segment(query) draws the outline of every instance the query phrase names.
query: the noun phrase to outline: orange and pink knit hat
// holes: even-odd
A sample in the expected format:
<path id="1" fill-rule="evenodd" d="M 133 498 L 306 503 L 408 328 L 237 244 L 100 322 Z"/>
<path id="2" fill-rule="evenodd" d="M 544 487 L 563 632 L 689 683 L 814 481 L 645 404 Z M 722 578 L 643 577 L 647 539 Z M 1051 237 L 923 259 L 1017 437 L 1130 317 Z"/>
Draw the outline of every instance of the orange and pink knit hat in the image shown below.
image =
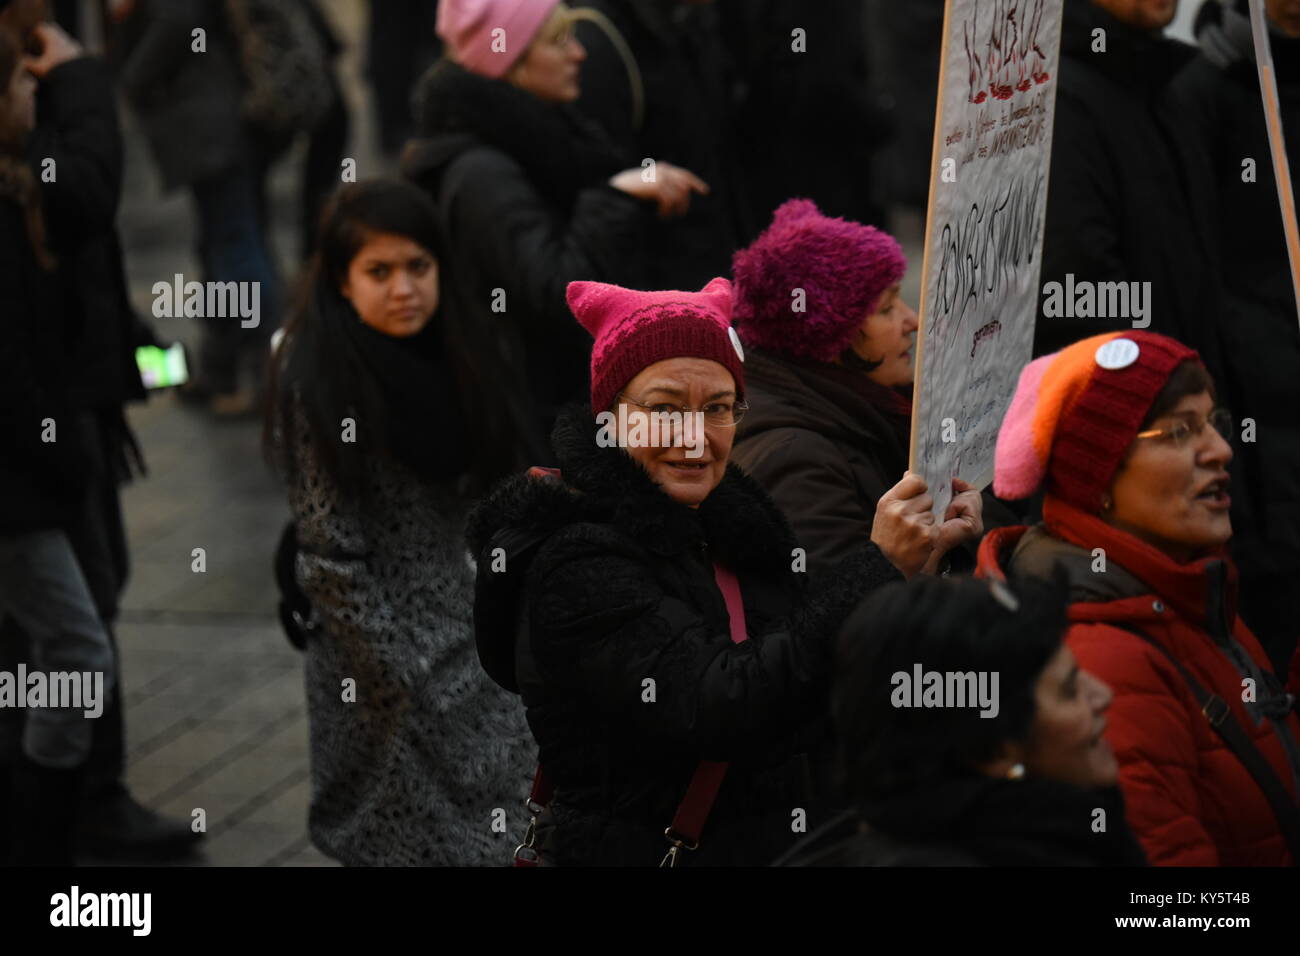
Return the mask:
<path id="1" fill-rule="evenodd" d="M 1016 392 L 999 431 L 995 456 L 994 492 L 1009 500 L 1030 497 L 1046 483 L 1047 491 L 1093 514 L 1100 511 L 1103 497 L 1125 453 L 1154 402 L 1175 369 L 1185 361 L 1199 361 L 1198 352 L 1173 339 L 1150 332 L 1133 330 L 1093 336 L 1031 362 L 1021 372 Z"/>
<path id="2" fill-rule="evenodd" d="M 593 415 L 610 408 L 615 396 L 642 370 L 661 360 L 680 357 L 694 357 L 712 360 L 724 366 L 733 376 L 738 399 L 743 399 L 743 350 L 730 324 L 732 295 L 730 280 L 715 277 L 700 292 L 666 291 L 642 292 L 596 281 L 573 281 L 567 287 L 566 300 L 575 317 L 594 337 L 591 362 L 591 398 Z"/>

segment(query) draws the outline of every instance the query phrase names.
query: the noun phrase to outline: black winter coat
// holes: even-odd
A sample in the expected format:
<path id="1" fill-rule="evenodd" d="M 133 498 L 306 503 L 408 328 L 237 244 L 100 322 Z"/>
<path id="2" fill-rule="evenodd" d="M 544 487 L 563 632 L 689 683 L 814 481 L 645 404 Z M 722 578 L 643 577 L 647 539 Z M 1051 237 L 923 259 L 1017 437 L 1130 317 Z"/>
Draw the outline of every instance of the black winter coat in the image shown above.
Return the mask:
<path id="1" fill-rule="evenodd" d="M 1147 859 L 1126 821 L 1122 795 L 1117 787 L 1090 792 L 1050 780 L 1027 778 L 1014 781 L 971 775 L 863 806 L 859 815 L 847 815 L 822 832 L 811 835 L 808 847 L 781 862 L 795 866 L 1073 866 L 1146 866 Z"/>
<path id="2" fill-rule="evenodd" d="M 78 409 L 119 411 L 122 404 L 145 396 L 135 359 L 135 346 L 151 342 L 153 332 L 139 321 L 130 303 L 122 248 L 116 230 L 116 216 L 122 188 L 123 152 L 111 77 L 104 62 L 94 57 L 82 57 L 57 67 L 44 78 L 38 92 L 37 125 L 27 152 L 33 168 L 41 171 L 46 160 L 54 160 L 55 179 L 41 184 L 50 246 L 58 261 L 59 296 L 55 306 L 59 311 L 68 354 L 66 383 L 69 401 Z"/>
<path id="3" fill-rule="evenodd" d="M 729 761 L 730 768 L 691 864 L 767 864 L 791 844 L 795 810 L 803 809 L 814 827 L 819 816 L 808 777 L 820 778 L 832 644 L 840 622 L 862 596 L 899 575 L 874 546 L 866 544 L 830 572 L 814 579 L 791 571 L 794 541 L 780 512 L 757 486 L 735 466 L 697 510 L 672 502 L 622 449 L 597 447 L 591 413 L 576 409 L 561 416 L 553 438 L 565 483 L 520 476 L 507 480 L 471 517 L 467 540 L 479 560 L 476 626 L 481 658 L 500 675 L 502 660 L 513 665 L 542 762 L 556 787 L 543 851 L 554 864 L 656 865 L 667 849 L 663 835 L 700 760 Z M 493 572 L 493 550 L 503 532 L 547 535 L 528 567 L 521 600 L 528 628 L 517 638 L 516 619 L 522 605 L 507 573 Z M 712 561 L 730 567 L 740 580 L 749 639 L 733 645 L 724 600 L 714 581 Z"/>
<path id="4" fill-rule="evenodd" d="M 240 112 L 244 85 L 234 38 L 228 28 L 221 0 L 147 0 L 138 5 L 122 29 L 122 88 L 135 109 L 167 190 L 196 183 L 229 170 L 249 151 L 249 132 Z M 193 53 L 191 31 L 199 27 L 206 31 L 206 53 Z"/>
<path id="5" fill-rule="evenodd" d="M 607 131 L 618 147 L 638 165 L 646 158 L 664 160 L 689 169 L 710 185 L 708 195 L 692 195 L 689 211 L 682 217 L 654 222 L 649 232 L 645 288 L 697 290 L 714 277 L 729 273 L 732 252 L 744 243 L 743 212 L 730 92 L 733 79 L 712 5 L 695 5 L 659 0 L 595 0 L 587 5 L 606 16 L 628 48 L 636 65 L 631 70 L 604 29 L 586 20 L 578 24 L 578 36 L 588 55 L 581 68 L 580 110 Z M 632 76 L 640 77 L 643 93 L 639 118 L 632 83 Z"/>
<path id="6" fill-rule="evenodd" d="M 422 78 L 414 94 L 418 137 L 406 146 L 402 173 L 428 191 L 437 202 L 444 245 L 440 266 L 442 303 L 450 353 L 458 359 L 462 400 L 470 434 L 477 436 L 471 453 L 480 482 L 492 482 L 520 468 L 551 458 L 545 442 L 558 407 L 585 394 L 590 339 L 566 307 L 565 290 L 571 280 L 599 280 L 636 287 L 644 259 L 642 242 L 654 208 L 607 185 L 609 177 L 632 164 L 613 148 L 601 132 L 569 108 L 550 106 L 502 81 L 478 77 L 444 58 Z"/>
<path id="7" fill-rule="evenodd" d="M 1200 35 L 1203 50 L 1174 83 L 1212 164 L 1214 190 L 1206 199 L 1214 213 L 1218 233 L 1232 240 L 1223 244 L 1223 278 L 1227 295 L 1220 325 L 1225 342 L 1226 388 L 1219 401 L 1232 411 L 1239 429 L 1247 418 L 1256 423 L 1255 441 L 1234 443 L 1232 499 L 1233 554 L 1242 576 L 1241 613 L 1283 674 L 1300 633 L 1300 597 L 1289 583 L 1300 577 L 1300 420 L 1300 330 L 1248 21 L 1244 13 L 1208 3 Z M 1300 165 L 1300 99 L 1300 42 L 1273 31 L 1271 40 L 1283 128 L 1288 132 L 1287 158 L 1294 173 Z M 1243 159 L 1255 160 L 1253 181 L 1243 179 Z"/>
<path id="8" fill-rule="evenodd" d="M 1129 28 L 1089 0 L 1066 0 L 1040 283 L 1065 282 L 1067 274 L 1091 282 L 1151 282 L 1150 331 L 1169 335 L 1197 349 L 1217 381 L 1222 381 L 1218 329 L 1221 316 L 1216 241 L 1205 198 L 1213 189 L 1207 160 L 1169 91 L 1170 82 L 1195 51 L 1184 43 Z M 1035 330 L 1034 355 L 1042 355 L 1088 336 L 1132 327 L 1132 318 L 1072 318 L 1040 315 Z M 1105 30 L 1106 52 L 1092 52 L 1094 28 Z"/>
<path id="9" fill-rule="evenodd" d="M 0 198 L 0 333 L 6 344 L 0 351 L 0 446 L 6 450 L 0 457 L 0 536 L 63 526 L 81 502 L 90 465 L 86 440 L 65 396 L 66 360 L 57 303 L 57 281 L 38 264 L 28 239 L 23 211 L 12 199 Z M 46 419 L 53 421 L 53 441 L 44 441 Z"/>

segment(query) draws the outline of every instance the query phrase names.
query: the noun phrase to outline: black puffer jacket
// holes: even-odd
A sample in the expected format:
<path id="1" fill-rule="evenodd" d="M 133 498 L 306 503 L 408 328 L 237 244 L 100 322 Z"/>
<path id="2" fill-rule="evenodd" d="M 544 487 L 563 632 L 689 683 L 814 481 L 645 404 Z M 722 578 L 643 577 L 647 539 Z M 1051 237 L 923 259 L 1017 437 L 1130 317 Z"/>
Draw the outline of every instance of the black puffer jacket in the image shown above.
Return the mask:
<path id="1" fill-rule="evenodd" d="M 812 802 L 825 738 L 831 644 L 841 620 L 862 596 L 899 575 L 874 546 L 867 543 L 832 571 L 814 580 L 791 570 L 792 535 L 778 509 L 736 466 L 697 510 L 672 502 L 622 449 L 597 447 L 591 413 L 572 409 L 559 418 L 553 439 L 565 483 L 520 476 L 506 481 L 472 516 L 467 538 L 479 562 L 476 626 L 481 658 L 497 673 L 513 664 L 540 755 L 556 789 L 543 851 L 555 864 L 655 865 L 667 850 L 663 835 L 700 760 L 729 761 L 730 768 L 691 864 L 765 865 L 790 845 L 796 809 L 806 810 L 810 828 L 823 819 Z M 517 602 L 506 552 L 506 573 L 493 572 L 492 548 L 510 531 L 548 535 L 530 562 L 522 592 L 528 631 L 516 641 Z M 714 581 L 713 560 L 736 572 L 743 595 L 748 641 L 732 644 L 725 602 Z"/>
<path id="2" fill-rule="evenodd" d="M 440 273 L 449 352 L 457 358 L 469 434 L 477 437 L 471 452 L 477 477 L 488 482 L 550 457 L 546 441 L 557 407 L 584 394 L 591 343 L 566 306 L 564 293 L 570 280 L 598 280 L 636 287 L 643 258 L 641 245 L 654 208 L 611 187 L 608 178 L 630 165 L 599 131 L 571 108 L 549 105 L 503 81 L 479 77 L 444 59 L 423 76 L 414 94 L 418 137 L 405 148 L 402 173 L 428 191 L 437 202 L 444 243 Z"/>

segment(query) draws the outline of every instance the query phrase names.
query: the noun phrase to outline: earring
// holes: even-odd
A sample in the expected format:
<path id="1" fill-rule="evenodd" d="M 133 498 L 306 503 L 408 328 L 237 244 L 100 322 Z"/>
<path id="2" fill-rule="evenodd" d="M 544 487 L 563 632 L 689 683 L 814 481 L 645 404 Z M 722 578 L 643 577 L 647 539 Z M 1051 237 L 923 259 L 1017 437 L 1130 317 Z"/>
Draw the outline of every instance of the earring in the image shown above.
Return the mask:
<path id="1" fill-rule="evenodd" d="M 1102 501 L 1102 510 L 1107 511 L 1111 510 L 1113 506 L 1113 502 L 1109 495 L 1104 495 Z"/>
<path id="2" fill-rule="evenodd" d="M 1009 780 L 1019 780 L 1023 778 L 1025 774 L 1025 768 L 1023 763 L 1016 763 L 1007 771 L 1006 778 Z"/>

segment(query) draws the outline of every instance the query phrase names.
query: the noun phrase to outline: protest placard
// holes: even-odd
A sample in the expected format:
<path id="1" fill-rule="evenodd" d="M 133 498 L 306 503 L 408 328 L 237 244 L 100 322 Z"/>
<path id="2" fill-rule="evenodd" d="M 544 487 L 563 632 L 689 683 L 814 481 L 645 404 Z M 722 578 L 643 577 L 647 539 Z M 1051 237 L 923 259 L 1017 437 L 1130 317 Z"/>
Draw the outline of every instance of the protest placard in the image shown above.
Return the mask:
<path id="1" fill-rule="evenodd" d="M 1039 298 L 1038 282 L 1051 150 L 1063 0 L 947 0 L 923 268 L 910 468 L 927 479 L 940 515 L 951 497 L 953 475 L 982 487 L 991 481 L 997 432 L 1023 367 L 1030 359 Z"/>

